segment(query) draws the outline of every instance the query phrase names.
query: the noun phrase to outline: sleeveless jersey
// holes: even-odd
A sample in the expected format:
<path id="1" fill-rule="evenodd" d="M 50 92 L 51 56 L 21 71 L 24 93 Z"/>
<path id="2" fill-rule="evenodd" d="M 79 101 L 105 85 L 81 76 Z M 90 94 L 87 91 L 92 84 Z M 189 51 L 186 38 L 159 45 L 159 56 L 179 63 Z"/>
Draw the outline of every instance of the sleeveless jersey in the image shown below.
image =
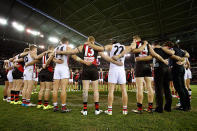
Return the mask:
<path id="1" fill-rule="evenodd" d="M 63 60 L 63 63 L 61 64 L 56 63 L 56 67 L 63 66 L 68 67 L 68 56 L 66 55 L 59 55 L 55 53 L 55 57 L 56 59 Z M 59 46 L 55 49 L 55 52 L 58 51 L 66 51 L 67 49 L 67 45 L 63 44 Z"/>
<path id="2" fill-rule="evenodd" d="M 74 72 L 70 71 L 70 79 L 73 79 L 73 73 Z"/>
<path id="3" fill-rule="evenodd" d="M 120 44 L 121 43 L 117 43 L 112 45 L 112 49 L 110 53 L 110 57 L 117 55 L 118 55 L 125 50 L 125 46 Z M 119 61 L 123 63 L 123 66 L 119 66 L 110 62 L 110 69 L 113 68 L 117 67 L 120 68 L 124 68 L 125 55 L 118 60 Z"/>
<path id="4" fill-rule="evenodd" d="M 83 48 L 83 52 L 82 56 L 84 61 L 91 62 L 92 62 L 92 65 L 88 66 L 84 64 L 83 63 L 83 68 L 84 70 L 88 70 L 93 68 L 97 68 L 97 59 L 98 51 L 96 51 L 90 47 L 86 44 L 84 44 Z"/>
<path id="5" fill-rule="evenodd" d="M 12 67 L 13 66 L 13 62 L 8 61 L 10 62 L 8 62 L 8 67 Z M 13 69 L 12 69 L 7 72 L 13 71 Z"/>
<path id="6" fill-rule="evenodd" d="M 24 58 L 24 62 L 25 64 L 33 61 L 34 60 L 31 56 L 29 52 L 28 55 L 27 54 Z M 29 66 L 25 67 L 25 69 L 28 68 L 28 69 L 32 69 L 33 70 L 34 69 L 34 65 Z"/>
<path id="7" fill-rule="evenodd" d="M 17 70 L 21 71 L 19 72 L 24 72 L 24 66 L 25 64 L 23 60 L 22 62 L 18 62 L 17 65 L 20 67 L 17 67 Z M 17 61 L 20 57 L 20 55 L 17 55 L 16 58 Z"/>
<path id="8" fill-rule="evenodd" d="M 150 53 L 148 44 L 147 44 L 143 51 L 139 53 L 137 53 L 136 52 L 135 57 L 139 57 L 148 56 Z M 143 44 L 142 40 L 141 42 L 140 40 L 138 43 L 137 41 L 136 49 L 141 47 Z"/>

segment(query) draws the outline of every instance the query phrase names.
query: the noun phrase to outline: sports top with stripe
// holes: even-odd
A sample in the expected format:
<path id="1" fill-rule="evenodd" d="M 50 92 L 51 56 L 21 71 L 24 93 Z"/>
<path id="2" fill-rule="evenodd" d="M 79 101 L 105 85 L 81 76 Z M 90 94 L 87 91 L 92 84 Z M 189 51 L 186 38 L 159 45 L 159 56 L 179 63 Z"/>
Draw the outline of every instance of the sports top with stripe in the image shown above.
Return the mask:
<path id="1" fill-rule="evenodd" d="M 152 77 L 152 73 L 150 63 L 151 65 L 151 61 L 136 61 L 135 66 L 135 76 L 138 77 Z M 148 45 L 150 44 L 147 44 L 143 51 L 139 53 L 137 53 L 136 52 L 135 57 L 143 57 L 151 55 L 150 54 L 149 47 Z M 141 47 L 143 44 L 143 42 L 142 41 L 138 41 L 136 45 L 136 49 Z"/>
<path id="2" fill-rule="evenodd" d="M 84 64 L 83 65 L 82 80 L 91 80 L 93 81 L 98 80 L 98 74 L 97 65 L 97 61 L 98 51 L 97 51 L 93 49 L 89 46 L 86 44 L 83 45 L 82 58 L 83 60 L 88 62 L 92 62 L 92 65 L 88 66 Z"/>

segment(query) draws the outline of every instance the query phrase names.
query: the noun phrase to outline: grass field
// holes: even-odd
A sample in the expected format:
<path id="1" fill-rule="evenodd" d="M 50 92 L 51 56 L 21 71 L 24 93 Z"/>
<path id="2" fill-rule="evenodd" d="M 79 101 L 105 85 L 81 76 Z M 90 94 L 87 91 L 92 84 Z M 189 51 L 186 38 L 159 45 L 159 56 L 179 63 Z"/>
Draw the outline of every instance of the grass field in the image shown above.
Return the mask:
<path id="1" fill-rule="evenodd" d="M 128 105 L 129 113 L 127 116 L 123 116 L 121 110 L 122 105 L 121 98 L 121 92 L 115 92 L 115 100 L 113 106 L 113 116 L 108 116 L 104 114 L 97 116 L 94 115 L 93 93 L 89 92 L 88 116 L 83 116 L 79 113 L 82 108 L 82 92 L 68 92 L 68 98 L 67 103 L 68 107 L 72 109 L 72 112 L 63 114 L 59 112 L 53 112 L 52 110 L 44 111 L 42 109 L 38 109 L 34 107 L 22 107 L 19 105 L 11 105 L 6 102 L 2 102 L 2 97 L 3 86 L 0 86 L 0 131 L 7 130 L 16 130 L 20 131 L 29 130 L 35 130 L 42 131 L 49 130 L 53 131 L 66 130 L 86 130 L 90 131 L 101 130 L 103 131 L 106 130 L 153 130 L 159 131 L 160 130 L 174 130 L 172 131 L 181 130 L 190 130 L 197 131 L 197 86 L 192 86 L 192 110 L 189 112 L 175 111 L 174 109 L 171 113 L 165 112 L 162 114 L 155 113 L 149 114 L 145 112 L 141 115 L 132 113 L 130 110 L 136 108 L 136 100 L 135 93 L 129 92 L 128 94 L 129 100 Z M 107 107 L 107 92 L 100 92 L 100 108 L 104 111 Z M 32 98 L 35 103 L 37 102 L 37 94 L 32 96 Z M 173 108 L 178 100 L 173 97 Z M 144 102 L 146 107 L 147 99 L 146 95 L 145 93 Z"/>

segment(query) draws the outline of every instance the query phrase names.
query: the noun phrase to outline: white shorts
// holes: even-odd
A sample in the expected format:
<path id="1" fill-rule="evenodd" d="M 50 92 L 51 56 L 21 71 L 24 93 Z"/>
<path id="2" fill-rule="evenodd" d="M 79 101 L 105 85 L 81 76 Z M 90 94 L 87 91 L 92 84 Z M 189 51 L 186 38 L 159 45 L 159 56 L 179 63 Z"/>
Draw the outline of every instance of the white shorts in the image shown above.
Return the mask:
<path id="1" fill-rule="evenodd" d="M 69 79 L 69 82 L 72 83 L 73 83 L 73 79 Z"/>
<path id="2" fill-rule="evenodd" d="M 186 80 L 187 79 L 192 79 L 192 74 L 190 69 L 185 70 L 187 69 L 185 69 L 184 79 Z"/>
<path id="3" fill-rule="evenodd" d="M 102 82 L 103 82 L 103 79 L 100 79 L 97 81 Z"/>
<path id="4" fill-rule="evenodd" d="M 34 80 L 34 72 L 32 68 L 25 68 L 24 71 L 23 76 L 24 78 L 22 79 L 27 80 Z"/>
<path id="5" fill-rule="evenodd" d="M 125 84 L 126 82 L 126 76 L 124 68 L 120 68 L 116 69 L 118 68 L 114 68 L 109 70 L 108 81 L 109 83 L 120 84 Z"/>
<path id="6" fill-rule="evenodd" d="M 13 82 L 13 79 L 12 70 L 10 70 L 7 75 L 8 82 Z"/>
<path id="7" fill-rule="evenodd" d="M 154 77 L 152 77 L 152 81 L 154 81 Z"/>
<path id="8" fill-rule="evenodd" d="M 132 82 L 136 82 L 136 81 L 135 77 L 133 80 L 132 78 Z"/>
<path id="9" fill-rule="evenodd" d="M 55 67 L 53 79 L 69 79 L 70 77 L 70 73 L 69 68 L 64 66 L 61 67 L 57 66 L 59 67 Z"/>

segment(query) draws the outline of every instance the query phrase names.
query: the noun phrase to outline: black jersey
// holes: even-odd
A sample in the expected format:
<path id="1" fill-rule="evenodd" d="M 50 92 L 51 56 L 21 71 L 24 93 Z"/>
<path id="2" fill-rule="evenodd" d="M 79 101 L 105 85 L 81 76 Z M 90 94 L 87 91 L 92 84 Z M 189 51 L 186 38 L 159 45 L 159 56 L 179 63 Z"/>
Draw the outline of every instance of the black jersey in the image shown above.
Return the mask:
<path id="1" fill-rule="evenodd" d="M 97 61 L 98 51 L 96 51 L 90 47 L 86 44 L 84 44 L 83 49 L 82 56 L 84 61 L 91 62 L 92 62 L 92 65 L 90 66 L 88 66 L 84 64 L 83 67 L 84 70 L 97 69 Z"/>
<path id="2" fill-rule="evenodd" d="M 163 51 L 162 48 L 155 48 L 154 51 L 158 54 L 164 59 L 169 59 L 170 55 Z M 166 65 L 162 62 L 154 58 L 154 67 L 164 66 Z"/>
<path id="3" fill-rule="evenodd" d="M 50 72 L 53 72 L 54 66 L 54 62 L 52 60 L 49 65 L 48 65 L 46 69 Z M 42 64 L 46 64 L 48 57 L 49 59 L 49 54 L 47 52 L 47 54 L 43 56 L 42 60 Z"/>
<path id="4" fill-rule="evenodd" d="M 175 55 L 180 57 L 184 57 L 185 56 L 185 52 L 179 48 L 175 47 L 173 49 L 175 52 L 174 56 Z M 172 66 L 179 66 L 176 62 L 178 61 L 173 59 L 172 60 Z"/>
<path id="5" fill-rule="evenodd" d="M 136 52 L 135 57 L 139 57 L 148 56 L 150 53 L 148 44 L 147 44 L 143 51 L 139 53 L 137 53 Z M 141 47 L 143 44 L 143 42 L 141 41 L 137 42 L 136 43 L 136 49 Z"/>

